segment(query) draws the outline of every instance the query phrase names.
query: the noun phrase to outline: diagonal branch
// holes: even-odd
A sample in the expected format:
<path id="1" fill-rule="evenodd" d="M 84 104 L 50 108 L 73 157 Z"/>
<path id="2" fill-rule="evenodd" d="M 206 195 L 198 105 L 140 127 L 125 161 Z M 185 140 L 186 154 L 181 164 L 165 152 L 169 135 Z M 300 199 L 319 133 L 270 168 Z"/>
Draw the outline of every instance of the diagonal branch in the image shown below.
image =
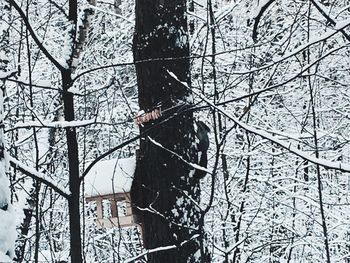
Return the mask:
<path id="1" fill-rule="evenodd" d="M 335 20 L 334 20 L 328 15 L 326 13 L 321 7 L 315 0 L 311 0 L 311 2 L 316 8 L 327 20 L 332 26 L 336 26 L 336 24 L 337 24 Z M 350 40 L 350 36 L 346 33 L 344 29 L 340 29 L 340 31 L 349 42 Z"/>
<path id="2" fill-rule="evenodd" d="M 321 166 L 327 169 L 331 169 L 338 170 L 344 172 L 350 172 L 350 164 L 346 164 L 338 161 L 337 162 L 331 161 L 321 158 L 314 157 L 292 146 L 291 143 L 284 142 L 277 138 L 272 134 L 263 130 L 250 126 L 240 121 L 229 113 L 224 110 L 220 107 L 217 106 L 204 96 L 190 88 L 186 82 L 180 81 L 174 73 L 168 71 L 169 75 L 183 85 L 194 94 L 199 97 L 208 104 L 211 108 L 215 109 L 222 114 L 235 123 L 239 127 L 244 130 L 248 132 L 259 136 L 270 141 L 296 155 L 301 158 L 310 162 Z"/>
<path id="3" fill-rule="evenodd" d="M 149 136 L 148 137 L 148 138 L 152 143 L 160 148 L 164 149 L 166 151 L 175 156 L 180 160 L 185 163 L 189 166 L 195 169 L 200 170 L 207 173 L 212 175 L 211 171 L 208 169 L 195 163 L 190 162 L 185 159 L 185 158 L 173 151 L 165 147 L 160 143 L 156 141 Z"/>
<path id="4" fill-rule="evenodd" d="M 10 157 L 10 165 L 24 174 L 39 182 L 40 182 L 50 187 L 59 194 L 67 199 L 69 199 L 70 195 L 70 193 L 63 189 L 62 189 L 55 184 L 56 183 L 47 178 L 44 178 L 45 175 L 41 173 L 30 167 L 29 167 L 12 157 Z"/>
<path id="5" fill-rule="evenodd" d="M 36 35 L 33 29 L 30 24 L 28 19 L 25 14 L 22 10 L 14 0 L 9 0 L 10 4 L 14 7 L 19 14 L 22 19 L 30 33 L 34 41 L 47 58 L 61 71 L 65 70 L 65 69 L 50 53 L 44 46 Z"/>

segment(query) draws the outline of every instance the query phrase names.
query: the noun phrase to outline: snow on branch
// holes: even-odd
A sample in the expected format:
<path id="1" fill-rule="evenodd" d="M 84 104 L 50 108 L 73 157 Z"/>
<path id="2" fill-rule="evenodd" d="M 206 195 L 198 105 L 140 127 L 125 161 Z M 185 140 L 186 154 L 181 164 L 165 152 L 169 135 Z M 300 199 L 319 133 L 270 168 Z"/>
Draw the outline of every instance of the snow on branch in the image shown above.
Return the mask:
<path id="1" fill-rule="evenodd" d="M 308 43 L 303 44 L 293 51 L 287 53 L 282 57 L 276 59 L 272 62 L 261 67 L 243 71 L 233 71 L 229 73 L 234 75 L 245 74 L 250 74 L 259 71 L 267 69 L 296 55 L 311 46 L 324 41 L 340 32 L 345 28 L 350 25 L 350 19 L 344 21 L 337 23 L 337 26 L 332 29 L 328 31 L 324 34 L 316 38 L 311 39 Z M 119 67 L 130 66 L 141 63 L 146 63 L 152 61 L 170 61 L 186 59 L 190 59 L 223 55 L 241 50 L 248 49 L 245 47 L 243 48 L 238 48 L 212 54 L 201 55 L 180 57 L 178 58 L 157 58 L 134 61 L 124 62 L 107 65 L 100 66 L 95 68 L 92 68 L 80 73 L 73 78 L 72 83 L 76 81 L 81 77 L 92 72 L 109 68 Z"/>
<path id="2" fill-rule="evenodd" d="M 151 249 L 149 249 L 145 251 L 139 255 L 136 256 L 132 258 L 127 259 L 124 263 L 134 262 L 134 261 L 143 257 L 147 255 L 155 252 L 164 251 L 168 250 L 175 249 L 179 246 L 177 245 L 170 245 L 168 246 L 164 246 Z M 191 241 L 199 237 L 199 234 L 195 234 L 188 240 L 183 241 L 180 245 L 181 246 L 182 246 Z"/>
<path id="3" fill-rule="evenodd" d="M 96 1 L 92 0 L 88 0 L 89 5 L 86 6 L 82 8 L 83 10 L 79 13 L 78 18 L 78 22 L 77 35 L 76 39 L 75 48 L 73 52 L 73 63 L 74 71 L 76 67 L 82 51 L 84 46 L 87 41 L 88 37 L 88 34 L 92 20 L 92 16 L 94 15 L 93 8 L 96 4 Z M 70 44 L 70 47 L 72 47 L 72 44 Z"/>
<path id="4" fill-rule="evenodd" d="M 96 123 L 96 120 L 92 119 L 88 120 L 84 120 L 70 121 L 54 121 L 54 122 L 42 120 L 38 121 L 30 121 L 23 123 L 18 123 L 13 127 L 16 128 L 31 128 L 35 127 L 42 128 L 61 128 L 80 127 L 87 126 Z"/>
<path id="5" fill-rule="evenodd" d="M 346 164 L 339 161 L 333 162 L 335 161 L 331 161 L 321 158 L 317 158 L 302 151 L 293 146 L 290 142 L 284 142 L 277 138 L 272 134 L 268 132 L 248 125 L 242 122 L 221 108 L 217 106 L 204 96 L 190 88 L 186 82 L 180 81 L 174 73 L 168 71 L 169 75 L 177 81 L 183 85 L 189 90 L 190 90 L 197 96 L 207 103 L 210 107 L 215 109 L 222 114 L 231 120 L 239 127 L 249 132 L 259 136 L 270 141 L 296 155 L 301 158 L 310 162 L 321 166 L 328 169 L 333 169 L 338 170 L 344 172 L 350 172 L 350 164 Z"/>
<path id="6" fill-rule="evenodd" d="M 328 15 L 327 15 L 326 11 L 322 9 L 321 5 L 315 0 L 311 0 L 311 2 L 316 8 L 327 20 L 332 26 L 336 26 L 337 24 L 338 23 L 334 20 Z M 350 40 L 350 36 L 346 33 L 344 29 L 340 29 L 340 31 L 349 42 Z"/>
<path id="7" fill-rule="evenodd" d="M 34 179 L 35 180 L 40 182 L 50 187 L 59 194 L 67 199 L 69 198 L 70 194 L 70 192 L 64 188 L 62 188 L 56 185 L 56 182 L 55 182 L 49 178 L 46 178 L 45 174 L 42 173 L 38 171 L 33 168 L 26 165 L 22 163 L 16 159 L 12 157 L 9 157 L 9 160 L 10 164 L 13 168 L 17 169 L 24 174 Z"/>
<path id="8" fill-rule="evenodd" d="M 186 160 L 180 155 L 169 149 L 165 147 L 161 144 L 150 137 L 148 135 L 148 138 L 152 143 L 161 148 L 174 155 L 179 159 L 193 168 L 199 170 L 203 171 L 209 174 L 212 174 L 208 169 L 197 164 L 190 162 L 189 162 Z"/>
<path id="9" fill-rule="evenodd" d="M 274 61 L 258 68 L 253 68 L 249 70 L 241 71 L 232 71 L 231 74 L 239 75 L 240 74 L 250 74 L 259 71 L 267 69 L 278 63 L 280 63 L 296 55 L 306 49 L 316 44 L 324 41 L 332 37 L 343 30 L 347 27 L 350 26 L 350 19 L 349 19 L 342 21 L 337 23 L 337 24 L 334 28 L 329 30 L 323 34 L 321 36 L 310 39 L 310 41 L 300 46 L 294 50 L 287 53 L 283 56 L 272 60 Z"/>
<path id="10" fill-rule="evenodd" d="M 133 21 L 130 20 L 124 16 L 121 15 L 117 13 L 114 13 L 110 12 L 107 10 L 99 8 L 93 5 L 90 5 L 90 8 L 103 13 L 110 15 L 115 16 L 122 19 L 127 22 L 131 24 L 133 24 Z"/>
<path id="11" fill-rule="evenodd" d="M 263 87 L 265 88 L 246 94 L 236 98 L 227 100 L 219 103 L 216 105 L 223 105 L 232 102 L 237 101 L 257 95 L 258 95 L 267 91 L 270 91 L 277 88 L 282 86 L 296 79 L 301 76 L 311 68 L 316 65 L 322 60 L 331 55 L 335 52 L 340 50 L 344 48 L 348 48 L 350 44 L 347 44 L 336 47 L 330 50 L 320 57 L 316 59 L 312 62 L 308 64 L 303 66 L 299 72 L 282 82 L 271 86 L 266 85 L 270 82 L 270 78 Z"/>
<path id="12" fill-rule="evenodd" d="M 18 4 L 13 0 L 9 0 L 10 4 L 14 7 L 19 14 L 27 28 L 31 35 L 34 41 L 38 47 L 44 54 L 60 71 L 64 70 L 64 68 L 50 53 L 45 47 L 38 37 L 35 33 L 29 22 L 28 18 Z"/>

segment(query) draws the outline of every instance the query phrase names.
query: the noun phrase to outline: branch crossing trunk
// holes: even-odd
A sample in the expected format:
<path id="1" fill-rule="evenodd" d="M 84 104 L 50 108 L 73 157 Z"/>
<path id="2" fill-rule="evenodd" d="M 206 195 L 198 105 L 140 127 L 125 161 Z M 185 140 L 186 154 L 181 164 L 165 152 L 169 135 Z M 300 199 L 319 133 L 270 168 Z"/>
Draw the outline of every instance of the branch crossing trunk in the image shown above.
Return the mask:
<path id="1" fill-rule="evenodd" d="M 198 207 L 200 190 L 198 179 L 194 178 L 194 169 L 187 163 L 196 163 L 198 158 L 196 151 L 195 141 L 194 120 L 192 112 L 186 110 L 191 106 L 192 100 L 190 92 L 182 85 L 171 77 L 167 71 L 173 72 L 180 80 L 190 84 L 190 74 L 189 51 L 186 13 L 186 1 L 157 0 L 153 1 L 136 1 L 136 22 L 133 46 L 134 57 L 135 61 L 149 60 L 142 63 L 136 63 L 136 68 L 139 96 L 139 105 L 141 110 L 147 113 L 159 108 L 163 111 L 162 118 L 154 119 L 140 125 L 141 133 L 153 125 L 169 119 L 142 137 L 140 141 L 140 152 L 137 162 L 137 166 L 131 194 L 138 216 L 143 228 L 144 246 L 148 249 L 172 245 L 176 245 L 175 249 L 154 252 L 148 255 L 148 262 L 201 262 L 201 257 L 199 247 L 199 238 L 191 238 L 199 233 L 199 225 L 200 211 Z"/>

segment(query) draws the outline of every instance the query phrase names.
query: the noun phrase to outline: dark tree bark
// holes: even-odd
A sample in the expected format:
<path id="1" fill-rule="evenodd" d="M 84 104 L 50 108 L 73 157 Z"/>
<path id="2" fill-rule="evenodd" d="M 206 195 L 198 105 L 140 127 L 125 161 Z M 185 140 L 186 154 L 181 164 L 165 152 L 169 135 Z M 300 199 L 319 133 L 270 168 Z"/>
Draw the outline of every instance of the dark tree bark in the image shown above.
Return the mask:
<path id="1" fill-rule="evenodd" d="M 140 126 L 140 133 L 144 132 L 153 125 L 159 125 L 140 139 L 140 152 L 137 162 L 136 172 L 132 188 L 132 199 L 135 205 L 140 208 L 137 213 L 143 227 L 144 247 L 150 248 L 177 244 L 177 248 L 148 254 L 148 262 L 193 262 L 200 261 L 199 244 L 198 238 L 190 239 L 198 232 L 200 212 L 194 202 L 199 202 L 199 181 L 193 177 L 194 169 L 179 157 L 180 156 L 188 162 L 196 163 L 198 157 L 196 151 L 193 113 L 187 110 L 191 103 L 191 97 L 187 89 L 169 75 L 168 71 L 172 72 L 181 80 L 190 84 L 190 77 L 189 50 L 187 32 L 187 21 L 185 16 L 186 6 L 186 0 L 137 0 L 136 5 L 136 22 L 133 46 L 138 85 L 140 109 L 148 112 L 160 107 L 163 113 L 162 117 L 154 121 L 150 121 Z M 156 145 L 152 139 L 163 146 Z"/>
<path id="2" fill-rule="evenodd" d="M 69 174 L 69 189 L 71 193 L 68 199 L 70 234 L 70 246 L 71 262 L 78 263 L 83 262 L 82 257 L 82 241 L 81 236 L 80 213 L 80 189 L 79 166 L 79 158 L 76 128 L 72 127 L 65 129 L 67 142 L 68 152 Z M 73 68 L 72 64 L 76 46 L 77 11 L 77 0 L 69 0 L 69 21 L 74 25 L 73 29 L 69 32 L 72 40 L 73 38 L 72 45 L 73 47 L 70 56 L 70 58 L 67 62 L 69 69 L 61 70 L 63 94 L 62 95 L 65 121 L 74 121 L 75 119 L 74 101 L 73 94 L 68 91 L 73 82 L 71 77 Z"/>
<path id="3" fill-rule="evenodd" d="M 69 128 L 66 128 L 66 134 L 68 150 L 69 176 L 69 189 L 71 193 L 68 199 L 69 214 L 70 236 L 70 246 L 71 262 L 78 263 L 82 262 L 81 234 L 80 215 L 80 190 L 79 167 L 78 147 L 76 130 L 73 126 Z M 66 72 L 62 72 L 63 99 L 64 105 L 64 115 L 66 121 L 74 121 L 74 107 L 73 94 L 67 91 L 71 86 L 71 71 L 67 70 Z"/>

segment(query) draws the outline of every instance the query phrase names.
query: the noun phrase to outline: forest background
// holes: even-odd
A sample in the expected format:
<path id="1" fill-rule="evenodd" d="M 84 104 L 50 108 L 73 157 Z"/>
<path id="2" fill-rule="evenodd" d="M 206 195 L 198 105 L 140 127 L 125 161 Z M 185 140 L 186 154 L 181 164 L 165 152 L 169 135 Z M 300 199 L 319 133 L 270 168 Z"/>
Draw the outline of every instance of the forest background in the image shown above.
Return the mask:
<path id="1" fill-rule="evenodd" d="M 197 205 L 205 214 L 204 226 L 208 251 L 213 262 L 350 262 L 350 208 L 349 204 L 350 140 L 350 99 L 349 84 L 350 5 L 346 0 L 332 1 L 328 0 L 292 1 L 275 0 L 253 1 L 198 0 L 188 2 L 188 12 L 192 93 L 196 118 L 204 120 L 211 129 L 208 168 L 210 172 L 201 182 L 201 202 Z M 109 152 L 107 159 L 134 156 L 137 146 L 138 126 L 133 122 L 138 109 L 136 77 L 132 52 L 135 14 L 133 1 L 78 1 L 75 8 L 69 8 L 72 1 L 58 0 L 0 0 L 0 29 L 1 127 L 0 216 L 1 220 L 0 239 L 1 260 L 11 257 L 18 262 L 65 262 L 72 256 L 70 245 L 77 236 L 71 232 L 75 222 L 67 218 L 81 221 L 82 254 L 84 262 L 144 262 L 148 251 L 143 248 L 138 228 L 115 228 L 104 231 L 95 228 L 94 206 L 84 202 L 84 192 L 68 201 L 69 190 L 79 187 L 69 173 L 74 169 L 78 176 L 85 171 L 87 164 Z M 80 46 L 72 53 L 72 37 L 76 33 L 70 24 L 76 18 Z M 73 168 L 71 160 L 78 160 Z"/>

